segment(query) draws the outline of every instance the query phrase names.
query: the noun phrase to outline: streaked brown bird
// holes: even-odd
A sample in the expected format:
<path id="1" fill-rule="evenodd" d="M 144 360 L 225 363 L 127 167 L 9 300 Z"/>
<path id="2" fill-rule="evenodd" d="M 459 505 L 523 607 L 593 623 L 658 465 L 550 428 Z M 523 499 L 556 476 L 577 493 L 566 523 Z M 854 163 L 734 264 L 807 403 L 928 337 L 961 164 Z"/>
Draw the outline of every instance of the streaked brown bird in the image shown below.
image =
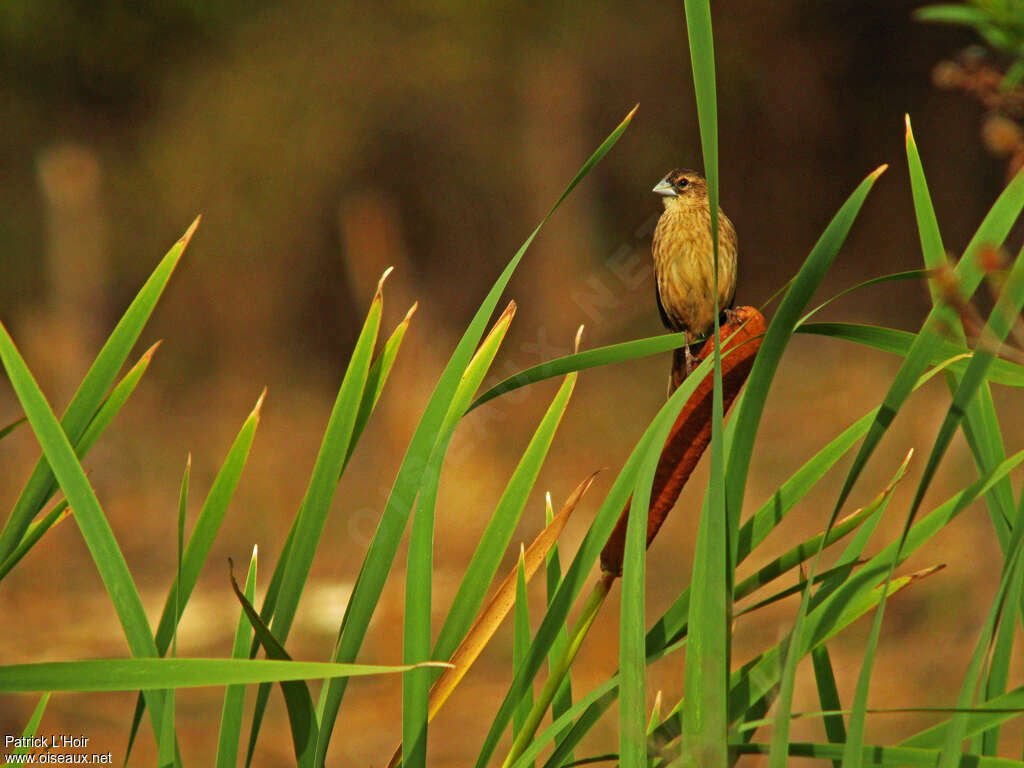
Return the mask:
<path id="1" fill-rule="evenodd" d="M 670 172 L 654 187 L 653 192 L 663 196 L 664 208 L 654 232 L 652 250 L 655 271 L 656 295 L 660 317 L 667 328 L 684 334 L 683 353 L 686 375 L 692 371 L 695 361 L 689 346 L 690 338 L 706 336 L 712 329 L 714 322 L 714 258 L 710 225 L 711 221 L 706 180 L 694 171 L 677 169 Z M 718 305 L 721 312 L 732 309 L 737 281 L 737 236 L 732 223 L 719 207 Z M 675 351 L 674 369 L 678 368 L 679 349 Z"/>

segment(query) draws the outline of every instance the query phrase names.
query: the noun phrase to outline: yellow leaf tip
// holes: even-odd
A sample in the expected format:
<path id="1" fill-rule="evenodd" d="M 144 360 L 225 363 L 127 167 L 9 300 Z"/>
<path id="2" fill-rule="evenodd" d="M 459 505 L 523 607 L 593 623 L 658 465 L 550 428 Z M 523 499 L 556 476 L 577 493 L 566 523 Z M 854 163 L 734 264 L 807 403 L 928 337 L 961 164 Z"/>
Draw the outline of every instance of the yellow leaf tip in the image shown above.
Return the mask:
<path id="1" fill-rule="evenodd" d="M 578 328 L 575 338 L 574 343 L 574 353 L 578 353 L 581 345 L 582 336 L 584 331 L 584 326 L 582 323 Z"/>
<path id="2" fill-rule="evenodd" d="M 254 544 L 251 557 L 253 558 L 251 559 L 256 559 L 258 555 L 258 544 Z"/>
<path id="3" fill-rule="evenodd" d="M 183 245 L 187 246 L 199 225 L 203 216 L 201 214 L 196 216 L 196 217 L 179 240 Z"/>
<path id="4" fill-rule="evenodd" d="M 882 164 L 868 176 L 874 180 L 876 179 L 883 173 L 888 169 L 888 164 Z"/>
<path id="5" fill-rule="evenodd" d="M 382 290 L 383 284 L 394 270 L 394 266 L 389 266 L 383 273 L 378 282 L 377 289 L 377 295 L 379 296 Z"/>
<path id="6" fill-rule="evenodd" d="M 627 115 L 625 119 L 627 121 L 631 120 L 639 108 L 639 103 L 637 103 Z"/>
<path id="7" fill-rule="evenodd" d="M 263 403 L 268 390 L 267 386 L 264 386 L 253 409 L 252 413 L 257 416 L 260 414 Z"/>
<path id="8" fill-rule="evenodd" d="M 416 312 L 418 308 L 418 301 L 414 301 L 414 302 L 409 309 L 403 319 L 402 323 L 410 323 L 411 319 Z"/>

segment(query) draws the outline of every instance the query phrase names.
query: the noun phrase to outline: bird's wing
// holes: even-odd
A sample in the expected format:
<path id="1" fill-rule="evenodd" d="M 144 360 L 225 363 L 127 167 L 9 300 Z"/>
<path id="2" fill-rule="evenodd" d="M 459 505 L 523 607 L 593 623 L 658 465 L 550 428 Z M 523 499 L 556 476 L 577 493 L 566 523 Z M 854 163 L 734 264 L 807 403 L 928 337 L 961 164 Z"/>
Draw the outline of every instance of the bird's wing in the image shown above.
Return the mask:
<path id="1" fill-rule="evenodd" d="M 660 294 L 657 278 L 656 277 L 654 282 L 655 286 L 655 294 L 657 306 L 662 323 L 668 329 L 673 330 L 673 327 L 664 307 Z"/>

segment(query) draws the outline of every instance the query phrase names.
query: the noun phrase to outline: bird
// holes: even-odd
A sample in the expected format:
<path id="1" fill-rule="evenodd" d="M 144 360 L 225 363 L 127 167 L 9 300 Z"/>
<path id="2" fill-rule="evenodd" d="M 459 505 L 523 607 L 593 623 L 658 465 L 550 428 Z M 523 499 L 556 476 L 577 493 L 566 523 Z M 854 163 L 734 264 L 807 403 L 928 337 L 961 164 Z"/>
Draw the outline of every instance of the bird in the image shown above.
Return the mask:
<path id="1" fill-rule="evenodd" d="M 662 322 L 670 330 L 683 333 L 683 353 L 686 375 L 692 372 L 695 360 L 688 344 L 692 338 L 706 336 L 713 327 L 715 317 L 714 286 L 714 257 L 710 224 L 711 220 L 706 180 L 699 173 L 684 169 L 674 169 L 660 180 L 652 191 L 663 197 L 664 207 L 654 231 L 652 247 L 657 305 Z M 737 235 L 732 222 L 719 207 L 718 288 L 718 310 L 728 316 L 733 306 L 737 282 Z M 674 371 L 678 366 L 678 349 L 674 357 Z"/>

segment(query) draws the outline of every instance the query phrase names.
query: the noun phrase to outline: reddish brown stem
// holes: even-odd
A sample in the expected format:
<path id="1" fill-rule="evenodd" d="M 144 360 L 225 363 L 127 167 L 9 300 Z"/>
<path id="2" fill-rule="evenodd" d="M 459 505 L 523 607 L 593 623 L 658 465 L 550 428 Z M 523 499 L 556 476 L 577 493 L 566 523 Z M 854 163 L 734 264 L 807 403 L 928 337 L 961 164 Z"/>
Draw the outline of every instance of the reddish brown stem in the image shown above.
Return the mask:
<path id="1" fill-rule="evenodd" d="M 680 412 L 663 448 L 653 482 L 647 529 L 647 543 L 649 547 L 693 471 L 711 439 L 712 418 L 713 378 L 710 372 L 700 383 Z M 727 412 L 749 375 L 766 328 L 764 318 L 756 308 L 746 306 L 735 309 L 720 330 L 724 351 L 735 350 L 722 357 L 723 407 Z M 601 555 L 601 569 L 616 576 L 621 575 L 627 521 L 630 503 L 628 503 Z M 697 358 L 702 361 L 713 353 L 713 339 L 708 339 Z"/>

